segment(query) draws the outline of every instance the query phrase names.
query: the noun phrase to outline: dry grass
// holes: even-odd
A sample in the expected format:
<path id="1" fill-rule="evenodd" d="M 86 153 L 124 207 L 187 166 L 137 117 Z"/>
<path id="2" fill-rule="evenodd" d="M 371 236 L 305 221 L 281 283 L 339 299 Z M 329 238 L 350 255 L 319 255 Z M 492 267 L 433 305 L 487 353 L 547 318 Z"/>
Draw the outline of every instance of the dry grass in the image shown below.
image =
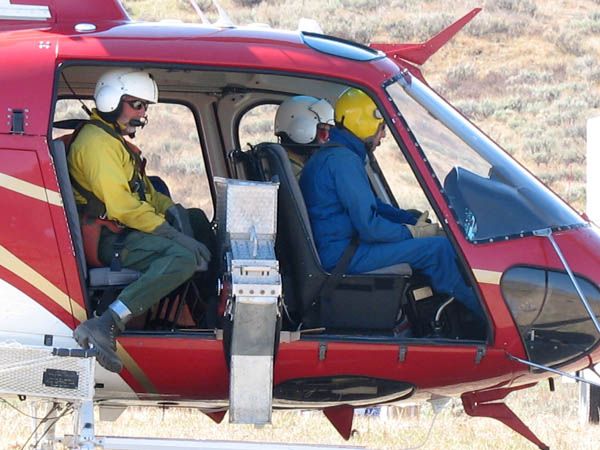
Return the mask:
<path id="1" fill-rule="evenodd" d="M 96 422 L 96 435 L 110 435 L 222 440 L 284 442 L 362 446 L 372 449 L 397 449 L 413 447 L 424 441 L 433 418 L 433 414 L 428 406 L 423 406 L 415 417 L 404 410 L 399 417 L 383 419 L 356 416 L 354 423 L 355 435 L 348 443 L 341 438 L 320 412 L 301 413 L 276 411 L 273 416 L 273 424 L 259 429 L 249 426 L 227 424 L 227 417 L 219 426 L 197 411 L 185 409 L 150 409 L 130 408 L 115 422 Z M 600 441 L 600 426 L 580 425 L 577 418 L 577 388 L 575 384 L 558 382 L 556 392 L 550 393 L 545 384 L 529 390 L 513 393 L 508 399 L 508 404 L 541 439 L 556 450 L 565 449 L 596 450 Z M 434 424 L 431 435 L 423 449 L 439 449 L 443 448 L 460 449 L 503 450 L 536 448 L 523 438 L 493 419 L 468 417 L 458 402 L 452 402 L 448 407 L 440 412 Z M 17 449 L 26 441 L 30 428 L 30 419 L 20 415 L 4 404 L 0 404 L 0 448 Z M 71 432 L 64 420 L 59 426 L 58 435 Z"/>

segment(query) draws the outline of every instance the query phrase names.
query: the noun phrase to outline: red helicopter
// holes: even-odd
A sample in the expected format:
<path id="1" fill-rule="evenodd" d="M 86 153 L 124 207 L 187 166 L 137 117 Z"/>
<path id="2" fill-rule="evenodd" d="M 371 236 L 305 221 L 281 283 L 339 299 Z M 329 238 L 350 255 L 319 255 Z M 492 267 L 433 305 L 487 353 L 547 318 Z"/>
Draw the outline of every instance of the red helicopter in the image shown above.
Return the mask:
<path id="1" fill-rule="evenodd" d="M 539 381 L 591 367 L 600 360 L 600 231 L 558 197 L 427 85 L 419 68 L 481 10 L 477 8 L 423 44 L 360 44 L 312 31 L 278 31 L 259 26 L 235 27 L 223 13 L 217 24 L 149 23 L 132 21 L 117 0 L 5 0 L 0 2 L 1 104 L 7 118 L 0 122 L 0 277 L 0 393 L 52 400 L 77 410 L 79 419 L 72 445 L 81 449 L 95 446 L 93 405 L 116 413 L 131 405 L 195 407 L 219 423 L 229 410 L 232 423 L 269 423 L 272 409 L 320 409 L 345 439 L 350 437 L 355 407 L 435 401 L 460 397 L 467 414 L 499 420 L 541 448 L 547 448 L 502 400 L 511 392 L 534 386 Z M 214 213 L 221 263 L 218 286 L 189 304 L 189 283 L 133 324 L 118 338 L 118 352 L 125 366 L 119 375 L 96 367 L 93 350 L 81 350 L 72 338 L 72 331 L 140 274 L 130 271 L 87 267 L 60 134 L 69 133 L 85 118 L 75 105 L 93 100 L 95 82 L 108 68 L 137 67 L 151 71 L 159 87 L 159 102 L 177 123 L 162 123 L 153 130 L 175 129 L 169 140 L 189 136 L 197 144 L 191 157 L 193 184 L 206 183 L 206 190 L 193 194 L 195 201 Z M 253 129 L 248 118 L 265 115 L 290 96 L 308 95 L 333 101 L 350 86 L 367 93 L 382 112 L 389 131 L 387 148 L 411 179 L 414 191 L 432 212 L 456 250 L 464 277 L 474 289 L 485 313 L 485 323 L 471 318 L 461 305 L 432 291 L 424 278 L 413 272 L 343 275 L 336 280 L 320 266 L 302 198 L 282 146 L 267 137 L 244 147 Z M 373 188 L 380 200 L 396 205 L 406 177 L 395 187 L 397 174 L 374 155 L 367 167 Z M 191 189 L 178 185 L 179 175 L 169 178 L 171 191 Z M 398 332 L 398 322 L 411 324 L 409 333 Z M 144 132 L 149 147 L 155 140 L 149 127 Z"/>

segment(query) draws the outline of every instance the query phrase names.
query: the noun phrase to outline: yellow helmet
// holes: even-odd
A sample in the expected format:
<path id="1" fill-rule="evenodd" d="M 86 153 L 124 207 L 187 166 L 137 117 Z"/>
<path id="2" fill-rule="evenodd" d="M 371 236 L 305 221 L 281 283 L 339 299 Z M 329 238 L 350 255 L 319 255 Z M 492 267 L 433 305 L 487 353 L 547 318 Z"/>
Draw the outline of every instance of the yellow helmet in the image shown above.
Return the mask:
<path id="1" fill-rule="evenodd" d="M 350 131 L 361 140 L 363 140 L 374 135 L 382 122 L 383 124 L 383 117 L 373 101 L 361 90 L 354 88 L 349 88 L 341 94 L 335 105 L 335 120 L 337 124 L 341 125 Z"/>

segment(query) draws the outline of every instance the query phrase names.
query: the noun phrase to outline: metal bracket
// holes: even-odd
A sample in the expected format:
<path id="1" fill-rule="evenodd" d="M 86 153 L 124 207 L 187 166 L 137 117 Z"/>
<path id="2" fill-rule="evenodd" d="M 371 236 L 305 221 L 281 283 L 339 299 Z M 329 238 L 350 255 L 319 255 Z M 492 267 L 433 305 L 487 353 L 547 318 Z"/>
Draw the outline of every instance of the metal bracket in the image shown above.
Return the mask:
<path id="1" fill-rule="evenodd" d="M 508 353 L 508 358 L 521 363 L 528 366 L 538 369 L 557 374 L 558 375 L 573 379 L 577 381 L 589 384 L 600 388 L 600 383 L 586 379 L 576 375 L 556 369 L 519 358 Z"/>
<path id="2" fill-rule="evenodd" d="M 319 361 L 321 361 L 325 360 L 327 352 L 327 343 L 319 343 L 319 347 L 318 356 Z"/>
<path id="3" fill-rule="evenodd" d="M 404 362 L 406 359 L 406 357 L 408 349 L 406 346 L 402 345 L 399 348 L 398 361 L 400 362 Z"/>
<path id="4" fill-rule="evenodd" d="M 29 115 L 28 117 L 29 109 L 16 109 L 8 108 L 7 119 L 7 126 L 10 126 L 11 134 L 15 134 L 22 135 L 25 133 L 25 128 L 28 124 Z"/>
<path id="5" fill-rule="evenodd" d="M 475 364 L 479 364 L 482 360 L 484 357 L 486 353 L 486 349 L 485 346 L 478 346 L 476 350 L 475 360 Z"/>

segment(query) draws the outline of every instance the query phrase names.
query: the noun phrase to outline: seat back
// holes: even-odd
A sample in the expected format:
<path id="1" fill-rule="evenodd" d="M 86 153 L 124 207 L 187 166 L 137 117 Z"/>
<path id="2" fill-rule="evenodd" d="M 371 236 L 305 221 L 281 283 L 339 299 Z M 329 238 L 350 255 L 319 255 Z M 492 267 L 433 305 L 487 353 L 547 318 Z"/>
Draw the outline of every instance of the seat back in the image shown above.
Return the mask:
<path id="1" fill-rule="evenodd" d="M 268 180 L 276 179 L 280 182 L 279 193 L 277 251 L 281 264 L 285 289 L 288 276 L 287 285 L 293 287 L 292 299 L 287 289 L 286 294 L 286 302 L 290 308 L 295 311 L 307 327 L 320 326 L 345 329 L 390 329 L 394 326 L 401 307 L 401 301 L 407 278 L 411 272 L 408 265 L 398 274 L 397 267 L 390 272 L 379 274 L 345 275 L 333 290 L 328 298 L 319 298 L 323 285 L 330 276 L 322 267 L 315 246 L 308 213 L 299 187 L 293 172 L 285 149 L 278 144 L 264 143 L 256 146 L 254 152 L 263 170 L 262 176 Z"/>
<path id="2" fill-rule="evenodd" d="M 71 234 L 75 255 L 79 266 L 82 270 L 83 277 L 87 279 L 87 266 L 85 258 L 82 236 L 78 213 L 69 175 L 68 168 L 66 150 L 64 139 L 57 138 L 52 141 L 51 152 L 61 193 L 67 220 Z"/>
<path id="3" fill-rule="evenodd" d="M 285 149 L 278 144 L 264 143 L 255 147 L 255 154 L 263 171 L 262 177 L 266 180 L 275 180 L 279 182 L 278 223 L 278 229 L 276 247 L 281 266 L 285 284 L 292 285 L 293 289 L 286 290 L 286 302 L 291 310 L 297 312 L 300 317 L 306 316 L 311 306 L 328 274 L 322 269 L 315 245 L 308 214 L 301 192 L 293 172 Z"/>

